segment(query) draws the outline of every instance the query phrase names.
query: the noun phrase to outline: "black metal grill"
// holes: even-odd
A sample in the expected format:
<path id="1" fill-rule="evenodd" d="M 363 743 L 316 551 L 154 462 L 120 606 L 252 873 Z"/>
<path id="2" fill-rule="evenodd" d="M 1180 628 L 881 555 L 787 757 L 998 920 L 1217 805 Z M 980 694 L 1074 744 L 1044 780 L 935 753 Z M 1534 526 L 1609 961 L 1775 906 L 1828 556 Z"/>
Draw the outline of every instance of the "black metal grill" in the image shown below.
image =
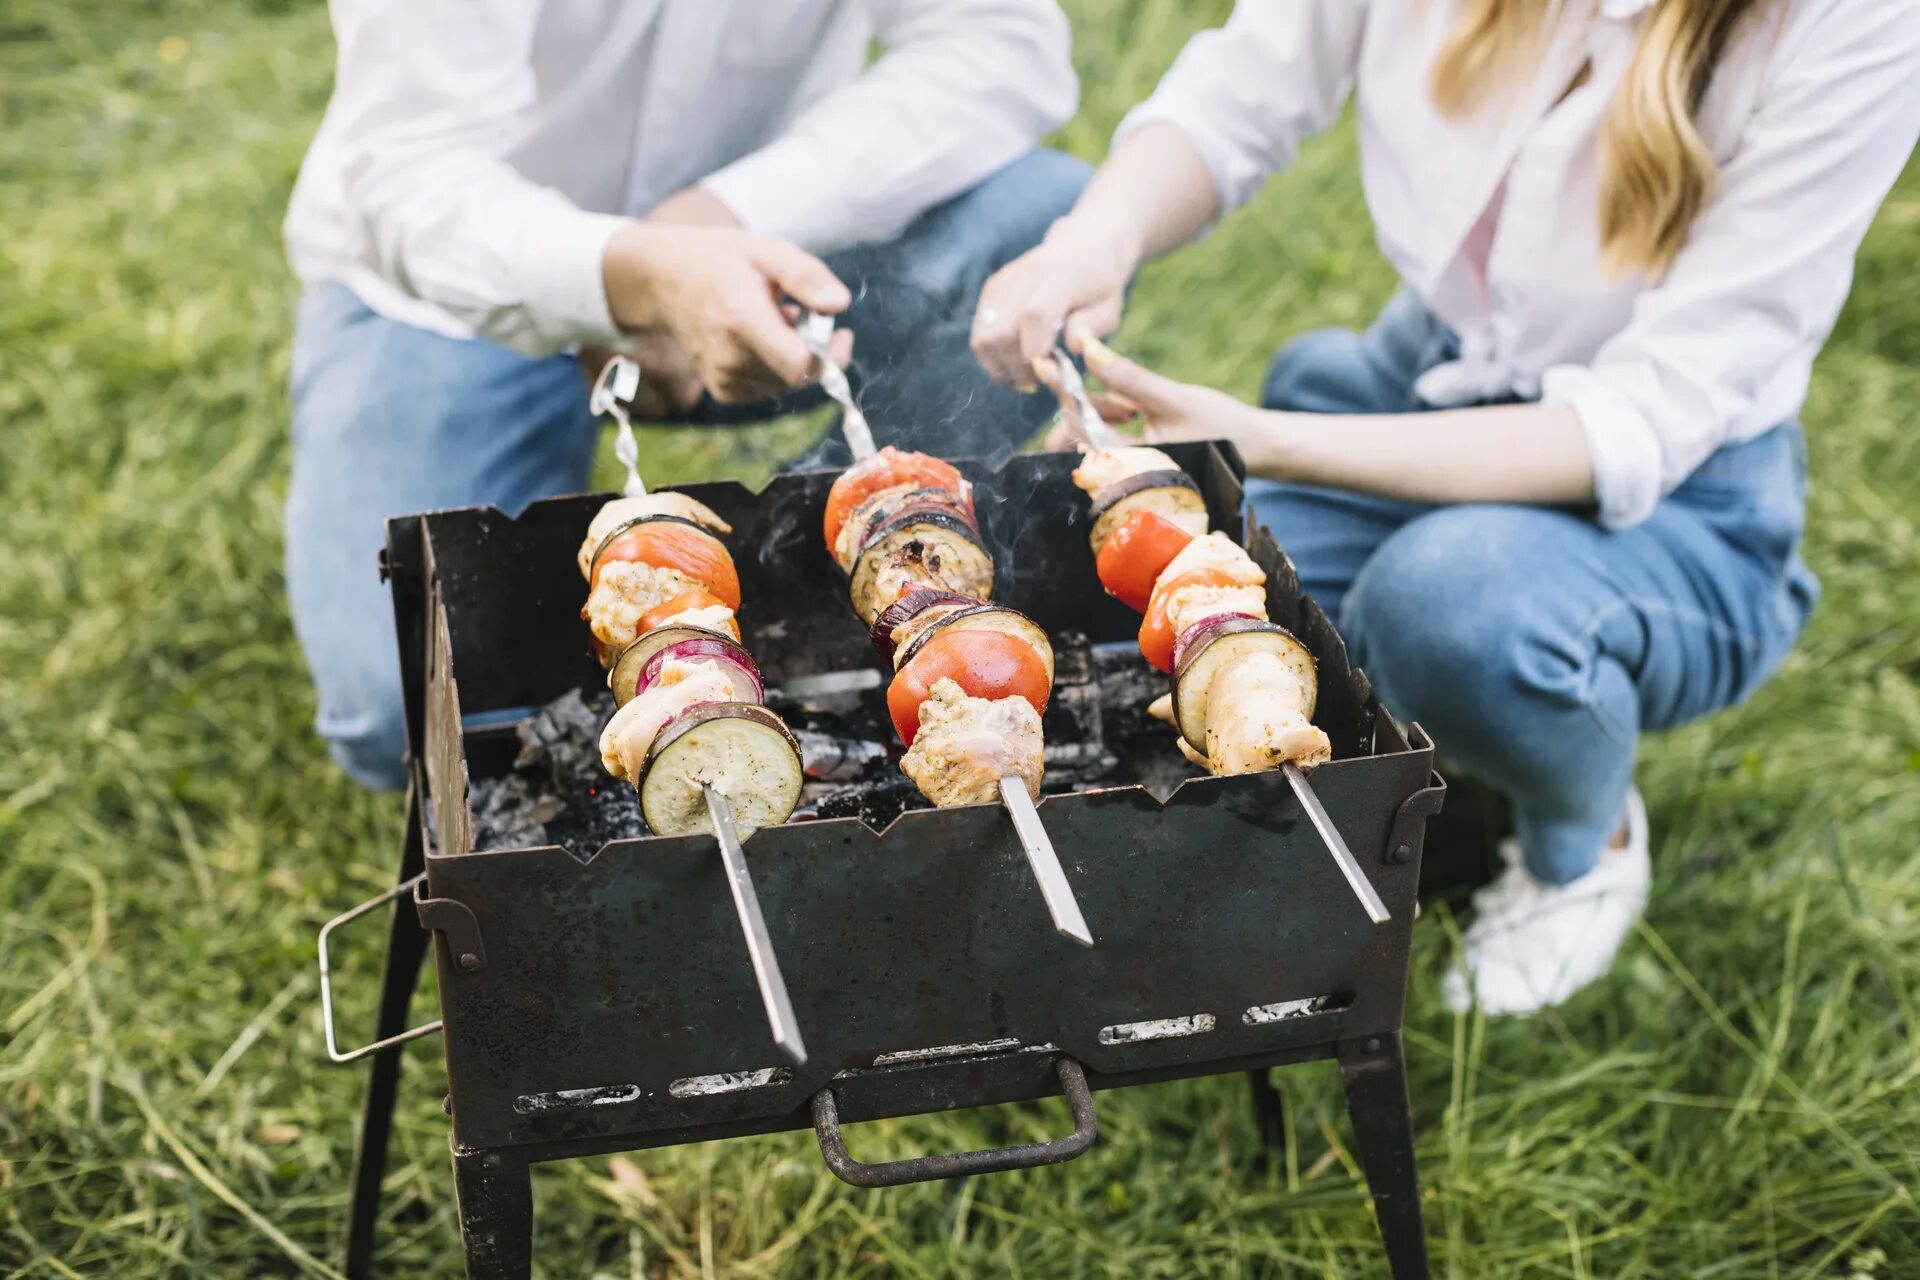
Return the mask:
<path id="1" fill-rule="evenodd" d="M 798 1068 L 776 1058 L 710 837 L 619 840 L 584 858 L 557 846 L 472 852 L 466 797 L 476 771 L 499 768 L 498 729 L 463 728 L 475 715 L 536 705 L 601 678 L 586 652 L 574 551 L 600 496 L 539 502 L 514 520 L 491 508 L 445 511 L 390 522 L 388 564 L 400 626 L 410 737 L 419 760 L 401 881 L 414 877 L 417 919 L 435 934 L 461 1220 L 471 1276 L 525 1276 L 531 1260 L 530 1162 L 814 1126 L 833 1171 L 862 1186 L 1067 1160 L 1093 1142 L 1092 1090 L 1337 1056 L 1395 1275 L 1426 1274 L 1399 1035 L 1423 832 L 1442 795 L 1428 740 L 1381 710 L 1334 630 L 1263 529 L 1248 544 L 1270 575 L 1269 610 L 1312 648 L 1320 667 L 1319 720 L 1336 757 L 1312 775 L 1315 788 L 1393 917 L 1372 925 L 1279 774 L 1187 780 L 1163 802 L 1140 784 L 1049 794 L 1039 811 L 1098 943 L 1083 950 L 1054 933 L 1005 811 L 993 806 L 907 812 L 881 832 L 854 818 L 797 821 L 758 832 L 747 845 L 756 886 L 811 1056 Z M 830 472 L 779 476 L 758 496 L 732 483 L 687 488 L 734 524 L 746 643 L 772 682 L 871 667 L 875 661 L 819 536 Z M 1056 632 L 1083 631 L 1095 642 L 1130 642 L 1137 619 L 1098 589 L 1085 537 L 1085 503 L 1068 479 L 1071 457 L 1018 456 L 996 472 L 965 466 L 1000 577 L 994 595 Z M 847 1156 L 838 1123 L 1041 1097 L 1065 1091 L 1076 1111 L 1074 1136 L 1029 1148 L 865 1166 Z M 365 1274 L 398 1057 L 389 1050 L 377 1058 L 357 1168 L 348 1270 Z M 1169 450 L 1200 483 L 1216 529 L 1241 532 L 1238 459 L 1211 445 Z M 378 1034 L 398 1034 L 425 936 L 396 911 Z"/>

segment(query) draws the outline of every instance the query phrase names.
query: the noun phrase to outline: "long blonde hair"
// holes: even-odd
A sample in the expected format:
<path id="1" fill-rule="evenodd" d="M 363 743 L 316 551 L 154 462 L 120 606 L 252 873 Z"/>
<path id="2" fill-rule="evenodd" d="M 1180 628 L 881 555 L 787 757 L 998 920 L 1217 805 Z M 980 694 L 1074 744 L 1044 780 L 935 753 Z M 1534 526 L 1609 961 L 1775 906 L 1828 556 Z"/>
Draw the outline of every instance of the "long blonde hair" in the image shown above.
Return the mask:
<path id="1" fill-rule="evenodd" d="M 1761 0 L 1658 0 L 1644 26 L 1624 78 L 1609 107 L 1602 138 L 1598 215 L 1603 264 L 1610 272 L 1637 270 L 1654 277 L 1664 272 L 1684 244 L 1690 226 L 1711 193 L 1716 176 L 1716 164 L 1693 119 L 1737 23 Z M 1451 114 L 1463 113 L 1484 101 L 1490 87 L 1523 85 L 1529 62 L 1537 54 L 1550 11 L 1559 0 L 1468 0 L 1433 65 L 1430 90 L 1437 106 Z"/>

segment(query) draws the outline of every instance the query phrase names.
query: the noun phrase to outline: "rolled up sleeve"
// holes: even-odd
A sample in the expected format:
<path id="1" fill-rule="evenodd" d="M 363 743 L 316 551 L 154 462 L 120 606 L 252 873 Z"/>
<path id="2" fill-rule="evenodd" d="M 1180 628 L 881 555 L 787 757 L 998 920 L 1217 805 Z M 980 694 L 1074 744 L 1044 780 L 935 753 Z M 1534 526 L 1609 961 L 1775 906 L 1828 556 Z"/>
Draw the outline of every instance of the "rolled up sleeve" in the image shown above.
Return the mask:
<path id="1" fill-rule="evenodd" d="M 886 52 L 856 80 L 825 95 L 772 142 L 708 176 L 701 183 L 751 229 L 784 238 L 817 253 L 893 236 L 922 211 L 969 188 L 1027 151 L 1070 117 L 1079 99 L 1066 20 L 1052 0 L 872 0 L 875 37 Z"/>
<path id="2" fill-rule="evenodd" d="M 1329 127 L 1350 93 L 1369 4 L 1363 0 L 1240 0 L 1225 26 L 1198 34 L 1186 45 L 1153 94 L 1123 119 L 1114 138 L 1115 146 L 1146 124 L 1167 124 L 1180 130 L 1209 169 L 1223 213 L 1250 201 L 1267 178 L 1290 165 L 1301 141 Z"/>
<path id="3" fill-rule="evenodd" d="M 1905 0 L 1876 0 L 1872 3 L 1830 3 L 1783 33 L 1775 63 L 1733 157 L 1720 169 L 1715 192 L 1664 279 L 1638 297 L 1629 325 L 1600 348 L 1589 365 L 1552 367 L 1541 375 L 1542 401 L 1574 409 L 1590 446 L 1601 523 L 1619 529 L 1643 519 L 1721 445 L 1752 436 L 1796 414 L 1805 398 L 1812 365 L 1848 295 L 1858 245 L 1920 136 L 1920 8 Z"/>
<path id="4" fill-rule="evenodd" d="M 611 341 L 619 335 L 602 286 L 601 250 L 625 219 L 581 210 L 559 192 L 528 179 L 501 158 L 501 148 L 535 100 L 531 50 L 538 0 L 332 0 L 340 65 L 333 109 L 341 136 L 346 214 L 364 226 L 361 268 L 415 298 L 434 304 L 484 336 L 539 355 L 582 341 Z"/>

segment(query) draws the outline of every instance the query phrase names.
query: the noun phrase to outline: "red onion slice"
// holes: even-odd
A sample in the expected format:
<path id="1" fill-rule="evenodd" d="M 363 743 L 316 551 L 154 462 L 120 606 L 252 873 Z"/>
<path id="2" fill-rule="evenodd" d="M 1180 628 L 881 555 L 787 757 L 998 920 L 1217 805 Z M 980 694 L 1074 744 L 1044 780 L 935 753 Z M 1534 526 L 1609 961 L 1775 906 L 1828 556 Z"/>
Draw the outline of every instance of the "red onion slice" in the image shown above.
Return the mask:
<path id="1" fill-rule="evenodd" d="M 893 631 L 928 608 L 945 604 L 969 606 L 981 603 L 976 598 L 930 585 L 910 584 L 896 599 L 878 614 L 870 629 L 870 638 L 877 655 L 890 664 L 897 649 L 892 637 Z"/>
<path id="2" fill-rule="evenodd" d="M 744 649 L 720 639 L 689 639 L 665 646 L 652 656 L 643 668 L 636 683 L 635 696 L 642 694 L 655 682 L 668 661 L 677 659 L 683 661 L 713 660 L 719 662 L 735 688 L 737 701 L 757 704 L 764 700 L 764 685 L 758 670 Z"/>
<path id="3" fill-rule="evenodd" d="M 1175 671 L 1179 669 L 1186 655 L 1195 644 L 1209 637 L 1208 629 L 1218 623 L 1230 620 L 1243 618 L 1260 621 L 1255 615 L 1238 612 L 1224 612 L 1209 616 L 1185 629 L 1176 640 L 1173 651 L 1172 664 Z"/>

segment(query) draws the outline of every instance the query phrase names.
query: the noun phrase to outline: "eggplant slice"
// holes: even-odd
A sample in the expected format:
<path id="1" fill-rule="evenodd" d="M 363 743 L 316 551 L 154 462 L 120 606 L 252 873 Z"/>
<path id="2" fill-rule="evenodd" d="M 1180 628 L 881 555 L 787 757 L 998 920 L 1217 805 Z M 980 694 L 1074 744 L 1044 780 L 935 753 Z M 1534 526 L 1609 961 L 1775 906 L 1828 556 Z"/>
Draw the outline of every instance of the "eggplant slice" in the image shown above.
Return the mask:
<path id="1" fill-rule="evenodd" d="M 1309 650 L 1296 636 L 1277 624 L 1253 618 L 1236 617 L 1209 624 L 1205 637 L 1192 645 L 1174 676 L 1174 718 L 1183 738 L 1198 751 L 1206 753 L 1209 704 L 1213 679 L 1228 662 L 1251 653 L 1265 651 L 1277 654 L 1300 681 L 1306 693 L 1303 715 L 1310 720 L 1317 704 L 1317 667 Z"/>
<path id="2" fill-rule="evenodd" d="M 683 623 L 654 628 L 622 649 L 611 665 L 607 682 L 618 706 L 623 706 L 635 696 L 639 679 L 650 659 L 666 647 L 687 640 L 719 641 L 737 652 L 737 660 L 748 669 L 757 671 L 757 667 L 745 649 L 728 634 Z"/>
<path id="3" fill-rule="evenodd" d="M 1114 530 L 1135 510 L 1148 510 L 1158 512 L 1199 534 L 1205 534 L 1207 518 L 1205 501 L 1191 477 L 1181 470 L 1159 470 L 1139 473 L 1108 486 L 1095 495 L 1089 514 L 1091 525 L 1089 540 L 1096 555 Z"/>
<path id="4" fill-rule="evenodd" d="M 702 785 L 712 785 L 731 800 L 737 829 L 743 839 L 757 829 L 785 822 L 799 801 L 804 780 L 803 758 L 798 742 L 778 715 L 761 706 L 734 701 L 696 705 L 660 731 L 651 747 L 636 786 L 643 817 L 655 835 L 685 835 L 710 829 Z"/>
<path id="5" fill-rule="evenodd" d="M 956 612 L 932 624 L 896 652 L 894 664 L 896 671 L 905 666 L 934 636 L 962 631 L 996 631 L 1014 636 L 1027 642 L 1043 660 L 1050 685 L 1054 676 L 1054 653 L 1047 633 L 1029 617 L 1008 607 L 988 603 Z"/>
<path id="6" fill-rule="evenodd" d="M 875 585 L 883 560 L 892 553 L 918 544 L 919 558 L 930 577 L 947 590 L 984 599 L 991 595 L 994 577 L 992 560 L 976 532 L 964 523 L 949 516 L 934 514 L 909 515 L 878 530 L 857 560 L 851 573 L 849 595 L 860 621 L 870 626 L 889 601 L 878 600 Z"/>

